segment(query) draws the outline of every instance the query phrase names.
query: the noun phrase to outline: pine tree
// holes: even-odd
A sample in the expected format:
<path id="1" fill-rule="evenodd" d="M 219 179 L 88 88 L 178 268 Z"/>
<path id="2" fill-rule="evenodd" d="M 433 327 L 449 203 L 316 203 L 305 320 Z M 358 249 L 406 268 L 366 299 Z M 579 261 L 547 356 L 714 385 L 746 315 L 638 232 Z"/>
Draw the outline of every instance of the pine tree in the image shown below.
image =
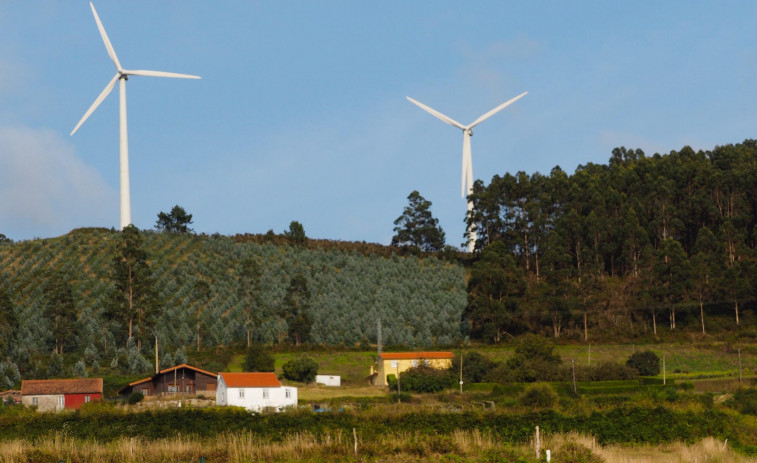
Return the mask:
<path id="1" fill-rule="evenodd" d="M 433 252 L 443 250 L 445 243 L 445 233 L 439 225 L 437 219 L 433 217 L 430 211 L 431 202 L 423 198 L 418 191 L 414 191 L 407 197 L 409 204 L 404 210 L 403 214 L 394 221 L 394 230 L 395 234 L 392 239 L 392 245 L 397 246 L 415 247 L 425 252 Z"/>

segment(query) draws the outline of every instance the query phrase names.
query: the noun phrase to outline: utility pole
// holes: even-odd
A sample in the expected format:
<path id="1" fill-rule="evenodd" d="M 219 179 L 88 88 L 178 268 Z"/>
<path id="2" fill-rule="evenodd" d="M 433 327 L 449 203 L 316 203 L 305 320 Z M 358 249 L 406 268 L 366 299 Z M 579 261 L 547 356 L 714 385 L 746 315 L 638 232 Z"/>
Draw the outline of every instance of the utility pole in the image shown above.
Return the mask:
<path id="1" fill-rule="evenodd" d="M 460 369 L 459 373 L 460 379 L 459 378 L 460 391 L 461 396 L 463 392 L 463 359 L 464 351 L 461 350 L 460 361 Z"/>
<path id="2" fill-rule="evenodd" d="M 159 359 L 158 346 L 158 342 L 157 333 L 155 336 L 155 373 L 158 374 L 159 372 Z"/>
<path id="3" fill-rule="evenodd" d="M 577 393 L 577 389 L 575 371 L 575 363 L 573 359 L 571 359 L 572 372 L 573 386 L 573 390 L 576 395 Z"/>
<path id="4" fill-rule="evenodd" d="M 739 347 L 738 352 L 738 360 L 739 374 L 739 378 L 738 379 L 740 385 L 742 382 L 742 371 L 741 354 L 741 350 Z"/>

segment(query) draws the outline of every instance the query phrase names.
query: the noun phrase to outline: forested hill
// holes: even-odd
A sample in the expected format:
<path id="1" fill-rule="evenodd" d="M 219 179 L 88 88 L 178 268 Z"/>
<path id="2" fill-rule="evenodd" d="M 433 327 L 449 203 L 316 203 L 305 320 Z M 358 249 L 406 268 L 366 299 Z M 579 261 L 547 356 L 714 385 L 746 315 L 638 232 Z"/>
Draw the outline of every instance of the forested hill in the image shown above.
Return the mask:
<path id="1" fill-rule="evenodd" d="M 384 343 L 416 346 L 447 345 L 459 340 L 461 314 L 467 304 L 463 266 L 433 257 L 380 257 L 335 250 L 312 249 L 302 246 L 260 244 L 227 237 L 139 231 L 129 226 L 129 233 L 95 229 L 77 229 L 62 237 L 0 244 L 0 294 L 0 316 L 2 358 L 12 357 L 21 365 L 40 355 L 49 356 L 50 351 L 87 353 L 87 359 L 111 360 L 114 348 L 124 348 L 130 328 L 148 359 L 157 333 L 161 352 L 170 353 L 181 347 L 186 349 L 232 343 L 261 342 L 304 342 L 353 345 L 360 342 L 376 342 L 377 320 L 381 318 Z"/>
<path id="2" fill-rule="evenodd" d="M 471 301 L 466 316 L 472 325 L 473 335 L 489 341 L 499 339 L 504 332 L 543 331 L 556 337 L 565 334 L 586 339 L 586 331 L 629 339 L 637 333 L 681 330 L 705 332 L 709 329 L 732 330 L 755 325 L 752 312 L 757 282 L 757 140 L 747 140 L 740 144 L 720 146 L 710 151 L 694 151 L 688 147 L 663 155 L 646 156 L 641 150 L 614 149 L 608 165 L 590 164 L 580 166 L 572 176 L 556 167 L 548 175 L 520 173 L 494 177 L 488 185 L 476 182 L 473 195 L 474 209 L 469 221 L 478 231 L 477 249 L 483 249 L 482 258 L 474 265 L 470 287 Z"/>

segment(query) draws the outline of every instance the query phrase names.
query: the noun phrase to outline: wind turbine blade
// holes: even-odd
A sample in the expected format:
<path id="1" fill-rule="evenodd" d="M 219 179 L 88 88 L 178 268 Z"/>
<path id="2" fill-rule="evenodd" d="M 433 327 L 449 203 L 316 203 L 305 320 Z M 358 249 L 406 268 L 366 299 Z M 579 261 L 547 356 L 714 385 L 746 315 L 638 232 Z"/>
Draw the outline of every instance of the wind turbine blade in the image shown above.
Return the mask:
<path id="1" fill-rule="evenodd" d="M 104 44 L 109 55 L 118 70 L 121 70 L 121 66 L 111 43 L 96 11 L 94 5 L 90 1 L 90 5 Z"/>
<path id="2" fill-rule="evenodd" d="M 524 96 L 529 92 L 525 92 L 521 94 L 502 104 L 483 115 L 479 117 L 479 118 L 469 125 L 469 128 L 472 128 L 508 106 Z"/>
<path id="3" fill-rule="evenodd" d="M 431 114 L 443 121 L 449 124 L 464 130 L 466 127 L 458 122 L 439 112 L 409 97 L 406 97 L 408 100 Z"/>
<path id="4" fill-rule="evenodd" d="M 69 135 L 72 136 L 94 111 L 109 94 L 113 89 L 115 84 L 121 75 L 116 74 L 111 81 L 107 84 L 105 88 L 90 107 Z"/>
<path id="5" fill-rule="evenodd" d="M 198 79 L 202 78 L 199 76 L 185 74 L 166 72 L 161 71 L 143 70 L 123 70 L 123 73 L 128 75 L 145 76 L 158 77 L 179 78 Z"/>

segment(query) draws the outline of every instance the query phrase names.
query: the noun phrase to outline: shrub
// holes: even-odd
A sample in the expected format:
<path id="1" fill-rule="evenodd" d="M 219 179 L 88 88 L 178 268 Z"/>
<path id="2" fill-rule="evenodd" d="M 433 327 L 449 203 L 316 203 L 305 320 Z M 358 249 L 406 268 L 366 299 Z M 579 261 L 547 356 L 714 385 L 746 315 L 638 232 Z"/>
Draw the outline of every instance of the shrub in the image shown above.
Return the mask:
<path id="1" fill-rule="evenodd" d="M 548 408 L 554 406 L 558 400 L 558 396 L 554 389 L 550 385 L 542 383 L 529 385 L 519 398 L 519 403 L 524 406 Z"/>
<path id="2" fill-rule="evenodd" d="M 466 383 L 478 383 L 482 382 L 488 373 L 495 368 L 498 364 L 487 357 L 477 352 L 470 352 L 463 355 L 463 378 Z M 454 372 L 459 372 L 460 366 L 460 358 L 456 357 L 453 361 L 451 369 Z"/>
<path id="3" fill-rule="evenodd" d="M 136 391 L 131 393 L 128 397 L 127 402 L 128 404 L 132 405 L 136 404 L 140 402 L 144 399 L 144 395 L 140 392 Z"/>
<path id="4" fill-rule="evenodd" d="M 317 374 L 319 365 L 315 360 L 310 357 L 304 356 L 297 359 L 291 360 L 287 362 L 283 365 L 283 374 L 286 379 L 308 383 L 313 382 Z"/>
<path id="5" fill-rule="evenodd" d="M 598 365 L 592 366 L 586 366 L 576 367 L 576 377 L 578 381 L 599 381 L 622 380 L 638 379 L 639 373 L 636 368 L 626 365 L 609 362 L 603 362 Z"/>
<path id="6" fill-rule="evenodd" d="M 439 392 L 445 389 L 454 387 L 457 383 L 457 377 L 449 370 L 442 370 L 423 365 L 411 368 L 401 373 L 400 378 L 400 388 L 401 392 L 415 392 L 426 393 Z M 387 382 L 390 390 L 396 391 L 397 387 L 397 380 L 395 375 L 391 374 L 387 376 Z"/>
<path id="7" fill-rule="evenodd" d="M 642 352 L 636 352 L 629 357 L 626 363 L 628 367 L 636 368 L 641 376 L 657 376 L 660 372 L 660 359 L 653 351 L 644 351 Z"/>
<path id="8" fill-rule="evenodd" d="M 275 372 L 274 363 L 274 357 L 260 345 L 255 344 L 248 349 L 243 365 L 244 371 L 251 372 Z"/>

